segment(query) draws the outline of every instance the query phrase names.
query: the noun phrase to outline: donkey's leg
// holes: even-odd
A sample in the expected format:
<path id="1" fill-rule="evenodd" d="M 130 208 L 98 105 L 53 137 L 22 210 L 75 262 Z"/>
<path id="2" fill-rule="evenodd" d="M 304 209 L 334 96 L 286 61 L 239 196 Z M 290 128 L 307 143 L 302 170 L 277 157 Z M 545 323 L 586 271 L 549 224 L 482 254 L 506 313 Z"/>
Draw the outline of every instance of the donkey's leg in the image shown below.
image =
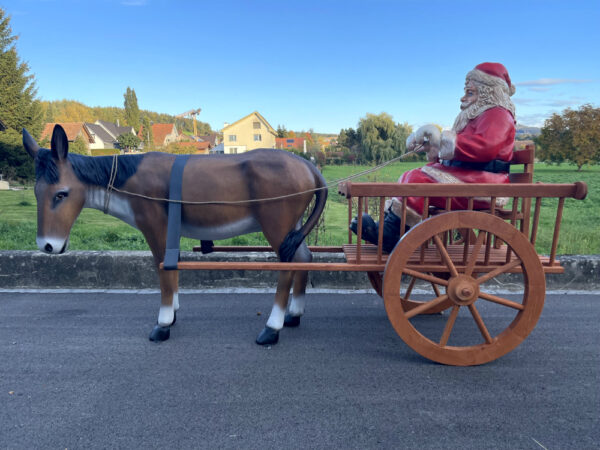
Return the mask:
<path id="1" fill-rule="evenodd" d="M 158 270 L 161 290 L 161 305 L 159 311 L 157 322 L 149 337 L 150 341 L 163 341 L 169 339 L 170 335 L 170 327 L 176 322 L 176 312 L 179 307 L 178 294 L 178 271 L 167 271 L 160 269 Z"/>
<path id="2" fill-rule="evenodd" d="M 289 294 L 293 279 L 294 272 L 290 271 L 279 271 L 279 277 L 278 284 L 275 296 L 275 301 L 270 315 L 265 327 L 256 339 L 256 343 L 260 345 L 272 345 L 278 343 L 279 333 L 284 324 L 285 313 L 287 306 Z"/>
<path id="3" fill-rule="evenodd" d="M 293 280 L 293 293 L 291 301 L 289 302 L 284 321 L 284 326 L 289 327 L 297 327 L 300 323 L 300 317 L 304 314 L 305 306 L 305 293 L 308 280 L 308 271 L 296 271 Z M 296 252 L 293 261 L 296 262 L 312 262 L 312 254 L 304 241 Z"/>
<path id="4" fill-rule="evenodd" d="M 161 305 L 159 311 L 157 322 L 150 334 L 149 339 L 154 342 L 168 340 L 170 336 L 170 326 L 174 324 L 176 319 L 175 312 L 179 309 L 178 288 L 178 270 L 166 271 L 159 268 L 160 263 L 164 260 L 166 244 L 166 231 L 167 219 L 163 209 L 161 209 L 155 204 L 149 204 L 146 209 L 138 212 L 141 218 L 138 222 L 138 227 L 144 235 L 153 255 L 155 265 L 159 278 L 161 293 Z"/>

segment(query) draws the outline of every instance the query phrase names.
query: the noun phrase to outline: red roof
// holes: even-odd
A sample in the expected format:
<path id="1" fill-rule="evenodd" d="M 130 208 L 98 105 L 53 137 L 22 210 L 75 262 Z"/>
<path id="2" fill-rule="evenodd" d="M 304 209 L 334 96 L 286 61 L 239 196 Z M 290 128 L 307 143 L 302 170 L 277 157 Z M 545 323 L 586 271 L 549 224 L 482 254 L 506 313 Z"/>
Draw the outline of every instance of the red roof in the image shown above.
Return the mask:
<path id="1" fill-rule="evenodd" d="M 175 124 L 152 124 L 152 129 L 154 144 L 158 146 L 162 146 L 165 142 L 166 136 L 174 132 Z M 143 140 L 143 125 L 138 132 L 138 137 Z"/>
<path id="2" fill-rule="evenodd" d="M 84 139 L 88 139 L 88 142 L 92 142 L 89 135 L 84 127 L 84 122 L 69 122 L 67 123 L 46 123 L 43 132 L 42 130 L 41 140 L 48 138 L 50 141 L 55 125 L 61 125 L 65 131 L 69 142 L 73 142 L 81 131 L 83 135 Z"/>
<path id="3" fill-rule="evenodd" d="M 305 138 L 276 138 L 276 148 L 281 149 L 290 148 L 303 149 Z"/>
<path id="4" fill-rule="evenodd" d="M 154 140 L 155 145 L 163 145 L 165 141 L 166 136 L 174 132 L 174 124 L 152 124 L 152 128 Z"/>

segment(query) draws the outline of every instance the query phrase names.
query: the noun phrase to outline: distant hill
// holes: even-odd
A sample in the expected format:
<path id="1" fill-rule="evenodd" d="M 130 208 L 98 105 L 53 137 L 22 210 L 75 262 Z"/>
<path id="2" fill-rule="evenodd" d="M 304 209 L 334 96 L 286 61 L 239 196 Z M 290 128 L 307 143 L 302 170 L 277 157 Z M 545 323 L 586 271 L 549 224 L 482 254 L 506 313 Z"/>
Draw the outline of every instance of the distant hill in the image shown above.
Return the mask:
<path id="1" fill-rule="evenodd" d="M 516 135 L 518 139 L 524 138 L 526 136 L 534 136 L 532 137 L 539 136 L 541 133 L 541 129 L 538 127 L 534 127 L 526 126 L 519 124 L 517 124 L 516 129 Z"/>
<path id="2" fill-rule="evenodd" d="M 102 120 L 114 123 L 118 122 L 122 125 L 126 124 L 124 108 L 114 107 L 90 107 L 82 103 L 72 100 L 60 100 L 56 101 L 42 101 L 41 104 L 45 123 L 56 122 L 89 122 L 93 123 L 97 120 Z M 179 131 L 193 133 L 193 123 L 192 119 L 182 118 L 177 118 L 170 115 L 144 110 L 140 110 L 140 114 L 141 118 L 148 117 L 151 122 L 156 123 L 175 123 Z M 197 121 L 198 134 L 201 135 L 211 134 L 213 131 L 208 123 Z"/>

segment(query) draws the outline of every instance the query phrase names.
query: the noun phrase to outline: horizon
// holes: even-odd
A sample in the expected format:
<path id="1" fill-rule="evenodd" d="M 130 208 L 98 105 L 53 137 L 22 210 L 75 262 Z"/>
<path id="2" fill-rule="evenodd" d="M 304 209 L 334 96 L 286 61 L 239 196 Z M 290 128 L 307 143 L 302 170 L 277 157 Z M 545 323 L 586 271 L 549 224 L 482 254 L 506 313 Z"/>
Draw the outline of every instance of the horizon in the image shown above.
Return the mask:
<path id="1" fill-rule="evenodd" d="M 109 0 L 102 2 L 6 0 L 0 4 L 10 18 L 11 33 L 20 37 L 15 45 L 20 59 L 28 64 L 41 101 L 72 100 L 91 107 L 123 107 L 123 96 L 128 86 L 135 90 L 140 109 L 176 116 L 193 108 L 202 108 L 197 120 L 208 123 L 215 132 L 256 110 L 275 128 L 280 125 L 289 130 L 334 134 L 345 128 L 354 128 L 367 113 L 387 112 L 395 121 L 416 127 L 431 122 L 449 128 L 458 113 L 466 73 L 484 60 L 504 63 L 517 90 L 512 99 L 516 106 L 518 125 L 540 127 L 550 115 L 589 103 L 597 107 L 600 103 L 600 61 L 594 57 L 600 37 L 600 2 L 587 0 L 568 3 L 534 1 L 523 4 L 513 1 L 495 4 L 467 0 L 453 4 L 436 0 L 427 2 L 313 0 L 297 3 L 225 1 L 218 4 L 159 0 Z"/>

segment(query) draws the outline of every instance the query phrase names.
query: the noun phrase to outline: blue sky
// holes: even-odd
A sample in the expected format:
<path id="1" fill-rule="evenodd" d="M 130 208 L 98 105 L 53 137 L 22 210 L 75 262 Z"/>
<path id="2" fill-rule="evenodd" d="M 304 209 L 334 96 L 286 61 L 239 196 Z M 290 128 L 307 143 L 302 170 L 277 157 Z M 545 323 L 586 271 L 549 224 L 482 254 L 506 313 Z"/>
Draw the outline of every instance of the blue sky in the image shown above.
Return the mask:
<path id="1" fill-rule="evenodd" d="M 123 106 L 123 95 L 128 85 L 135 90 L 140 108 L 174 115 L 201 107 L 200 119 L 217 130 L 257 109 L 274 127 L 330 133 L 355 126 L 367 113 L 389 112 L 396 121 L 418 126 L 431 121 L 450 128 L 457 113 L 466 73 L 483 61 L 503 62 L 517 88 L 514 98 L 519 123 L 539 126 L 550 114 L 587 103 L 600 107 L 600 1 L 455 1 L 327 0 L 280 1 L 54 0 L 0 0 L 0 6 L 10 15 L 13 33 L 18 35 L 17 51 L 35 75 L 39 98 L 45 100 L 74 99 L 90 106 Z"/>

